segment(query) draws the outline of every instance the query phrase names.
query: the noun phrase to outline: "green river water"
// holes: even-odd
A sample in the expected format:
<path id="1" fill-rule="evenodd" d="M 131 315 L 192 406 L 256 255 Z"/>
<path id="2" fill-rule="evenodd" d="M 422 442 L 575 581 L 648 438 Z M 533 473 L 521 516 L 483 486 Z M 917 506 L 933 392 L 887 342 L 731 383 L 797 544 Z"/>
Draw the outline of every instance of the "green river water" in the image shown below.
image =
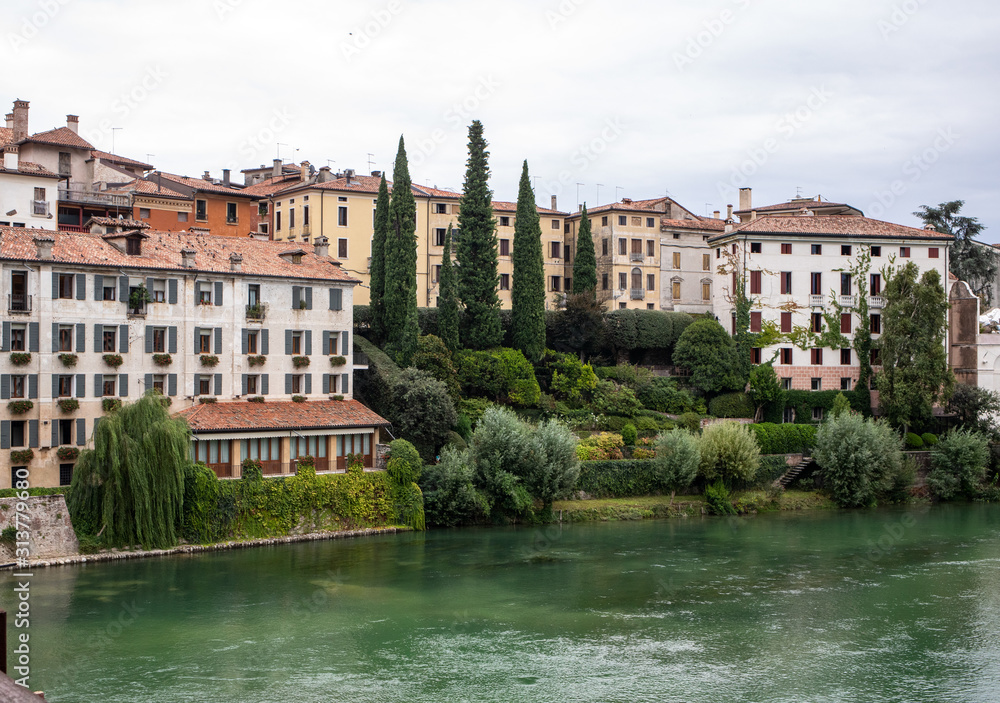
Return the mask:
<path id="1" fill-rule="evenodd" d="M 1000 505 L 966 505 L 893 510 L 770 514 L 746 518 L 715 518 L 567 525 L 562 527 L 436 531 L 37 570 L 31 585 L 31 686 L 52 701 L 142 702 L 427 701 L 1000 701 Z M 12 575 L 0 573 L 0 605 L 14 610 Z"/>

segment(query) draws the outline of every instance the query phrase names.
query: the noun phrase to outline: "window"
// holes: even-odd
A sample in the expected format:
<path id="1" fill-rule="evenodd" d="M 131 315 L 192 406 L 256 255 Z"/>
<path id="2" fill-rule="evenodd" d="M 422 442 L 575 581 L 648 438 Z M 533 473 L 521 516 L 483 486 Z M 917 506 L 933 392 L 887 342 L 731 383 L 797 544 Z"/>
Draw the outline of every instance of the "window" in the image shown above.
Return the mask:
<path id="1" fill-rule="evenodd" d="M 331 332 L 327 337 L 327 348 L 324 352 L 329 355 L 338 355 L 338 346 L 340 335 L 335 332 Z"/>
<path id="2" fill-rule="evenodd" d="M 619 302 L 619 309 L 627 309 L 627 304 L 624 302 Z"/>
<path id="3" fill-rule="evenodd" d="M 441 272 L 442 265 L 434 265 L 432 269 L 432 282 L 436 283 L 440 280 Z"/>
<path id="4" fill-rule="evenodd" d="M 811 380 L 811 387 L 810 385 L 812 391 L 818 391 L 822 390 L 822 379 L 814 377 Z M 814 420 L 815 418 L 815 412 L 818 408 L 813 408 Z"/>
<path id="5" fill-rule="evenodd" d="M 26 326 L 23 324 L 11 324 L 10 351 L 26 351 Z"/>
<path id="6" fill-rule="evenodd" d="M 879 246 L 873 246 L 870 248 L 871 256 L 874 257 L 880 257 L 881 255 L 881 247 Z"/>
<path id="7" fill-rule="evenodd" d="M 702 282 L 702 300 L 707 301 L 711 300 L 711 282 Z"/>
<path id="8" fill-rule="evenodd" d="M 811 348 L 811 364 L 816 365 L 822 365 L 823 361 L 823 348 Z"/>
<path id="9" fill-rule="evenodd" d="M 812 417 L 813 421 L 818 422 L 822 421 L 824 416 L 824 409 L 820 407 L 814 407 L 812 410 Z M 821 381 L 821 379 L 812 379 L 815 381 Z M 819 387 L 818 387 L 813 390 L 819 390 Z"/>
<path id="10" fill-rule="evenodd" d="M 310 224 L 309 215 L 310 209 L 309 211 L 309 206 L 305 205 L 307 206 L 303 206 L 303 226 L 307 226 Z"/>
<path id="11" fill-rule="evenodd" d="M 716 257 L 717 259 L 721 258 L 721 248 L 716 248 Z"/>
<path id="12" fill-rule="evenodd" d="M 762 312 L 750 312 L 750 332 L 760 332 L 762 325 Z"/>
<path id="13" fill-rule="evenodd" d="M 673 269 L 681 269 L 681 256 L 680 252 L 672 252 L 672 265 Z"/>
<path id="14" fill-rule="evenodd" d="M 762 249 L 762 244 L 759 242 L 750 242 L 750 253 L 761 253 Z"/>
<path id="15" fill-rule="evenodd" d="M 58 152 L 58 173 L 62 176 L 69 176 L 72 174 L 71 165 L 71 154 L 67 152 Z"/>
<path id="16" fill-rule="evenodd" d="M 818 244 L 812 244 L 811 247 L 811 255 L 822 255 L 822 245 Z"/>
<path id="17" fill-rule="evenodd" d="M 166 349 L 166 327 L 155 327 L 152 331 L 152 351 L 155 353 L 165 353 Z"/>
<path id="18" fill-rule="evenodd" d="M 619 216 L 618 219 L 618 225 L 621 226 L 626 226 L 627 224 L 627 217 L 625 216 Z"/>
<path id="19" fill-rule="evenodd" d="M 928 250 L 928 257 L 933 259 L 939 258 L 939 248 L 935 247 L 930 247 Z"/>
<path id="20" fill-rule="evenodd" d="M 646 226 L 647 228 L 651 228 L 655 226 L 655 219 L 652 217 L 647 217 L 646 220 Z"/>
<path id="21" fill-rule="evenodd" d="M 116 395 L 117 375 L 104 375 L 102 381 L 102 395 L 106 397 Z"/>
<path id="22" fill-rule="evenodd" d="M 281 231 L 282 227 L 282 214 L 279 210 L 275 214 L 275 231 L 277 232 Z"/>
<path id="23" fill-rule="evenodd" d="M 188 213 L 186 212 L 177 212 L 177 222 L 187 222 L 188 220 Z"/>
<path id="24" fill-rule="evenodd" d="M 620 255 L 626 255 L 627 252 L 626 247 L 626 240 L 623 238 L 619 238 L 619 242 L 618 253 Z"/>
<path id="25" fill-rule="evenodd" d="M 760 294 L 762 286 L 761 280 L 762 276 L 761 271 L 750 271 L 750 294 Z"/>
<path id="26" fill-rule="evenodd" d="M 137 256 L 141 255 L 141 237 L 128 237 L 126 240 L 126 255 Z"/>
<path id="27" fill-rule="evenodd" d="M 840 355 L 841 365 L 851 365 L 852 361 L 852 352 L 850 348 L 845 348 L 840 350 Z"/>
<path id="28" fill-rule="evenodd" d="M 348 208 L 345 206 L 338 206 L 338 226 L 348 226 Z"/>
<path id="29" fill-rule="evenodd" d="M 813 272 L 811 275 L 811 284 L 810 291 L 812 295 L 822 295 L 822 274 L 819 272 Z"/>
<path id="30" fill-rule="evenodd" d="M 292 394 L 298 394 L 302 393 L 303 385 L 303 374 L 295 374 L 291 376 L 291 390 Z"/>
<path id="31" fill-rule="evenodd" d="M 840 389 L 843 391 L 850 391 L 852 384 L 852 377 L 842 377 L 840 380 Z"/>
<path id="32" fill-rule="evenodd" d="M 58 329 L 58 349 L 62 352 L 72 352 L 73 348 L 73 325 L 60 325 Z"/>
<path id="33" fill-rule="evenodd" d="M 780 253 L 784 255 L 785 254 L 792 254 L 792 243 L 781 243 Z"/>
<path id="34" fill-rule="evenodd" d="M 851 331 L 851 327 L 852 317 L 850 313 L 842 313 L 840 317 L 840 330 L 842 334 L 849 334 Z"/>
<path id="35" fill-rule="evenodd" d="M 563 248 L 563 258 L 568 262 L 570 262 L 571 256 L 571 246 L 567 244 Z"/>
<path id="36" fill-rule="evenodd" d="M 646 308 L 648 310 L 654 310 L 654 304 L 652 303 L 647 303 Z"/>
<path id="37" fill-rule="evenodd" d="M 671 282 L 671 296 L 673 300 L 679 300 L 681 297 L 681 282 L 676 280 Z"/>
<path id="38" fill-rule="evenodd" d="M 108 277 L 103 278 L 103 284 L 102 288 L 103 294 L 102 299 L 105 301 L 115 301 L 117 288 L 114 278 Z"/>
<path id="39" fill-rule="evenodd" d="M 557 276 L 551 276 L 550 290 L 556 292 L 560 291 L 561 277 Z"/>
<path id="40" fill-rule="evenodd" d="M 345 238 L 338 238 L 338 257 L 343 259 L 348 257 L 348 240 Z"/>
<path id="41" fill-rule="evenodd" d="M 200 328 L 199 331 L 198 345 L 197 354 L 211 354 L 211 346 L 212 328 Z"/>
<path id="42" fill-rule="evenodd" d="M 10 394 L 12 398 L 24 398 L 26 394 L 26 375 L 11 375 L 10 377 L 11 389 Z"/>
<path id="43" fill-rule="evenodd" d="M 198 305 L 212 305 L 212 293 L 213 287 L 209 282 L 204 282 L 197 286 L 198 296 Z"/>
<path id="44" fill-rule="evenodd" d="M 780 285 L 780 294 L 791 294 L 792 290 L 792 272 L 788 271 L 779 273 Z"/>
<path id="45" fill-rule="evenodd" d="M 643 254 L 642 241 L 641 239 L 631 239 L 631 250 L 632 254 L 638 255 L 640 258 Z"/>
<path id="46" fill-rule="evenodd" d="M 150 291 L 153 302 L 160 303 L 166 302 L 166 279 L 153 279 L 152 284 L 152 290 Z"/>
<path id="47" fill-rule="evenodd" d="M 871 350 L 870 355 L 870 364 L 873 366 L 881 366 L 881 361 L 880 350 L 876 348 Z M 872 377 L 872 381 L 874 382 L 874 377 Z M 871 388 L 874 389 L 874 383 Z"/>
<path id="48" fill-rule="evenodd" d="M 781 380 L 783 390 L 792 390 L 792 377 L 783 377 Z M 784 411 L 786 415 L 789 419 L 783 420 L 786 422 L 792 422 L 795 417 L 791 414 L 794 412 L 790 407 Z"/>
<path id="49" fill-rule="evenodd" d="M 291 349 L 293 355 L 298 355 L 302 354 L 302 341 L 303 333 L 300 331 L 294 331 L 291 336 Z"/>
<path id="50" fill-rule="evenodd" d="M 207 221 L 207 201 L 203 199 L 196 199 L 195 204 L 195 213 L 197 221 Z"/>
<path id="51" fill-rule="evenodd" d="M 618 286 L 620 290 L 625 290 L 627 287 L 627 274 L 621 271 L 619 274 L 619 286 Z"/>
<path id="52" fill-rule="evenodd" d="M 780 363 L 786 365 L 792 364 L 793 352 L 792 348 L 780 348 Z"/>
<path id="53" fill-rule="evenodd" d="M 710 254 L 702 254 L 702 265 L 703 271 L 710 271 Z"/>
<path id="54" fill-rule="evenodd" d="M 58 299 L 73 299 L 73 290 L 74 276 L 71 274 L 58 274 Z"/>
<path id="55" fill-rule="evenodd" d="M 59 486 L 67 486 L 71 485 L 73 472 L 74 464 L 70 463 L 61 463 L 59 466 Z"/>
<path id="56" fill-rule="evenodd" d="M 207 374 L 203 374 L 197 376 L 198 382 L 198 395 L 211 395 L 211 386 L 212 376 Z"/>
<path id="57" fill-rule="evenodd" d="M 760 348 L 751 348 L 751 364 L 760 364 L 761 362 L 762 356 Z"/>
<path id="58" fill-rule="evenodd" d="M 259 343 L 259 330 L 247 331 L 247 354 L 251 354 L 255 355 L 258 354 Z"/>
<path id="59" fill-rule="evenodd" d="M 870 332 L 873 334 L 881 334 L 881 314 L 870 314 Z"/>
<path id="60" fill-rule="evenodd" d="M 812 313 L 810 321 L 810 330 L 814 333 L 821 333 L 823 328 L 823 313 Z"/>
<path id="61" fill-rule="evenodd" d="M 601 221 L 601 225 L 603 226 L 607 226 L 608 224 L 608 217 L 606 216 L 602 216 Z"/>
<path id="62" fill-rule="evenodd" d="M 646 289 L 647 291 L 651 291 L 655 290 L 655 274 L 647 274 Z"/>
<path id="63" fill-rule="evenodd" d="M 792 330 L 792 312 L 782 312 L 780 315 L 780 329 L 782 333 L 790 333 Z"/>
<path id="64" fill-rule="evenodd" d="M 847 273 L 841 273 L 840 277 L 841 281 L 840 289 L 841 295 L 848 296 L 852 294 L 852 279 L 851 274 Z"/>
<path id="65" fill-rule="evenodd" d="M 602 290 L 607 290 L 608 288 L 608 274 L 606 273 L 602 273 Z"/>
<path id="66" fill-rule="evenodd" d="M 67 419 L 61 419 L 53 421 L 59 424 L 56 425 L 56 438 L 58 445 L 68 445 L 72 443 L 73 436 L 72 428 L 73 420 Z"/>
<path id="67" fill-rule="evenodd" d="M 900 250 L 900 257 L 903 258 L 909 258 L 910 256 L 910 247 L 902 247 L 901 245 Z"/>
<path id="68" fill-rule="evenodd" d="M 46 189 L 42 187 L 33 187 L 34 195 L 34 201 L 46 201 Z M 39 214 L 45 214 L 44 212 Z"/>
<path id="69" fill-rule="evenodd" d="M 443 203 L 434 203 L 434 214 L 447 214 L 448 208 L 447 204 Z"/>
<path id="70" fill-rule="evenodd" d="M 445 242 L 446 232 L 446 228 L 436 228 L 434 231 L 434 246 L 444 246 Z"/>
<path id="71" fill-rule="evenodd" d="M 289 208 L 288 215 L 288 224 L 290 229 L 294 229 L 296 227 L 295 216 L 295 208 Z"/>
<path id="72" fill-rule="evenodd" d="M 338 196 L 338 202 L 347 202 L 348 200 L 346 196 Z M 292 198 L 291 198 L 289 202 L 294 204 L 295 200 L 296 199 Z M 376 202 L 378 201 L 374 201 L 372 202 Z"/>
<path id="73" fill-rule="evenodd" d="M 246 383 L 246 393 L 249 395 L 254 395 L 258 394 L 258 385 L 259 375 L 253 374 L 255 375 L 248 375 Z"/>
<path id="74" fill-rule="evenodd" d="M 881 274 L 874 273 L 870 275 L 870 295 L 877 296 L 881 294 Z"/>
<path id="75" fill-rule="evenodd" d="M 602 255 L 607 256 L 609 252 L 609 246 L 607 238 L 602 238 Z"/>
<path id="76" fill-rule="evenodd" d="M 27 443 L 26 421 L 11 421 L 10 424 L 11 431 L 10 440 L 11 447 L 24 447 Z"/>
<path id="77" fill-rule="evenodd" d="M 150 219 L 150 208 L 145 208 L 139 207 L 139 219 Z"/>
<path id="78" fill-rule="evenodd" d="M 500 284 L 500 290 L 510 290 L 510 275 L 503 272 L 500 276 L 499 286 Z"/>
<path id="79" fill-rule="evenodd" d="M 499 216 L 499 226 L 507 227 L 510 226 L 510 216 Z"/>
<path id="80" fill-rule="evenodd" d="M 112 353 L 116 352 L 116 336 L 117 328 L 112 326 L 104 326 L 102 336 L 103 343 L 102 346 L 103 352 Z"/>
<path id="81" fill-rule="evenodd" d="M 555 242 L 550 242 L 550 258 L 560 258 L 561 254 L 561 246 L 559 242 L 553 241 Z"/>
<path id="82" fill-rule="evenodd" d="M 673 239 L 678 240 L 680 239 L 680 234 L 676 232 L 675 231 L 672 235 Z"/>
<path id="83" fill-rule="evenodd" d="M 646 256 L 651 258 L 655 256 L 655 242 L 652 240 L 647 240 L 646 245 Z"/>
<path id="84" fill-rule="evenodd" d="M 556 219 L 552 219 L 554 220 L 551 220 L 551 229 L 555 230 L 559 230 L 560 228 L 560 221 Z"/>

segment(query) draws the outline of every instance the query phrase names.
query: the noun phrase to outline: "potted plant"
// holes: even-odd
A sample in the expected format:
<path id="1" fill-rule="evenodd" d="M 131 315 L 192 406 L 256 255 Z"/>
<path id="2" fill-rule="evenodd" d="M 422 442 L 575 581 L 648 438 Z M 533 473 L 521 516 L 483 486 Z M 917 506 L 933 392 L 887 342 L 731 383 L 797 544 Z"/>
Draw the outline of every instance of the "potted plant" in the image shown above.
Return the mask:
<path id="1" fill-rule="evenodd" d="M 214 355 L 210 355 L 202 354 L 200 357 L 200 362 L 203 366 L 210 367 L 214 367 L 218 365 L 219 361 L 219 357 Z"/>
<path id="2" fill-rule="evenodd" d="M 58 407 L 64 412 L 68 413 L 77 410 L 79 407 L 79 401 L 75 398 L 60 398 L 57 402 Z"/>
<path id="3" fill-rule="evenodd" d="M 113 368 L 119 368 L 123 363 L 123 357 L 119 354 L 104 354 L 102 358 L 105 363 Z"/>
<path id="4" fill-rule="evenodd" d="M 67 353 L 61 353 L 58 357 L 60 361 L 64 366 L 68 367 L 72 367 L 76 366 L 78 359 L 77 354 Z"/>
<path id="5" fill-rule="evenodd" d="M 57 448 L 57 455 L 60 460 L 67 461 L 75 461 L 79 455 L 79 449 L 75 447 L 65 446 Z"/>
<path id="6" fill-rule="evenodd" d="M 266 356 L 260 355 L 252 355 L 247 357 L 248 365 L 251 367 L 262 366 L 266 361 Z"/>
<path id="7" fill-rule="evenodd" d="M 131 290 L 129 295 L 128 304 L 129 310 L 131 314 L 143 314 L 145 311 L 145 306 L 153 300 L 151 295 L 144 285 L 141 285 Z"/>
<path id="8" fill-rule="evenodd" d="M 293 356 L 292 359 L 293 366 L 296 368 L 301 368 L 309 366 L 311 362 L 310 358 L 307 356 Z"/>
<path id="9" fill-rule="evenodd" d="M 154 363 L 160 366 L 166 366 L 172 364 L 172 356 L 168 354 L 157 353 L 152 355 L 152 359 Z"/>
<path id="10" fill-rule="evenodd" d="M 10 354 L 10 361 L 13 366 L 23 366 L 29 364 L 31 361 L 31 353 L 27 352 L 14 352 Z"/>
<path id="11" fill-rule="evenodd" d="M 348 362 L 344 356 L 330 356 L 330 366 L 337 367 L 345 365 Z"/>
<path id="12" fill-rule="evenodd" d="M 18 415 L 26 413 L 31 410 L 34 406 L 33 402 L 30 400 L 13 400 L 8 403 L 8 409 L 11 414 Z"/>

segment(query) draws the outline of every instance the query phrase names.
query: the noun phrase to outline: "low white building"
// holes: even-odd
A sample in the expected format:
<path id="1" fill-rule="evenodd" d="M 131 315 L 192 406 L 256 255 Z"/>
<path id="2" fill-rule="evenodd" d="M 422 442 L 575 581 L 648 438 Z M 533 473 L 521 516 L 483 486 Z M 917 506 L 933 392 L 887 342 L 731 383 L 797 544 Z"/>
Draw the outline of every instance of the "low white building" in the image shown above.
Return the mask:
<path id="1" fill-rule="evenodd" d="M 3 148 L 3 161 L 0 165 L 0 226 L 11 226 L 51 230 L 56 229 L 56 219 L 55 214 L 60 176 L 37 164 L 19 159 L 19 146 L 7 143 Z"/>
<path id="2" fill-rule="evenodd" d="M 31 486 L 65 485 L 70 481 L 75 450 L 88 444 L 96 423 L 122 401 L 134 400 L 153 388 L 171 400 L 171 410 L 187 416 L 194 433 L 194 455 L 209 464 L 220 476 L 239 476 L 242 458 L 259 459 L 269 474 L 294 473 L 296 457 L 307 453 L 315 457 L 318 471 L 343 466 L 348 454 L 359 454 L 372 467 L 382 419 L 353 399 L 352 319 L 354 279 L 328 256 L 325 238 L 307 248 L 257 239 L 107 228 L 95 224 L 91 233 L 67 233 L 0 227 L 0 291 L 6 304 L 0 349 L 0 487 L 9 487 L 13 470 L 28 468 Z"/>

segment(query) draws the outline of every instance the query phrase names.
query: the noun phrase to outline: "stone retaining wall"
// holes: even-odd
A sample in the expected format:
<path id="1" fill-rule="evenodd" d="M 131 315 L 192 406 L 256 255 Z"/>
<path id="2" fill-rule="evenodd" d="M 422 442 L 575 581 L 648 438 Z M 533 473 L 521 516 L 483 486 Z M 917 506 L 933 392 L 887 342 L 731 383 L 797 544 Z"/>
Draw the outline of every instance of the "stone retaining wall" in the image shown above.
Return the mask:
<path id="1" fill-rule="evenodd" d="M 0 498 L 0 532 L 12 526 L 28 533 L 30 561 L 76 556 L 79 551 L 79 545 L 73 529 L 65 499 L 61 493 L 56 495 L 32 496 L 23 500 L 16 498 Z M 15 560 L 15 546 L 13 542 L 0 541 L 0 563 L 4 564 Z M 18 524 L 18 504 L 22 505 L 20 524 Z"/>

